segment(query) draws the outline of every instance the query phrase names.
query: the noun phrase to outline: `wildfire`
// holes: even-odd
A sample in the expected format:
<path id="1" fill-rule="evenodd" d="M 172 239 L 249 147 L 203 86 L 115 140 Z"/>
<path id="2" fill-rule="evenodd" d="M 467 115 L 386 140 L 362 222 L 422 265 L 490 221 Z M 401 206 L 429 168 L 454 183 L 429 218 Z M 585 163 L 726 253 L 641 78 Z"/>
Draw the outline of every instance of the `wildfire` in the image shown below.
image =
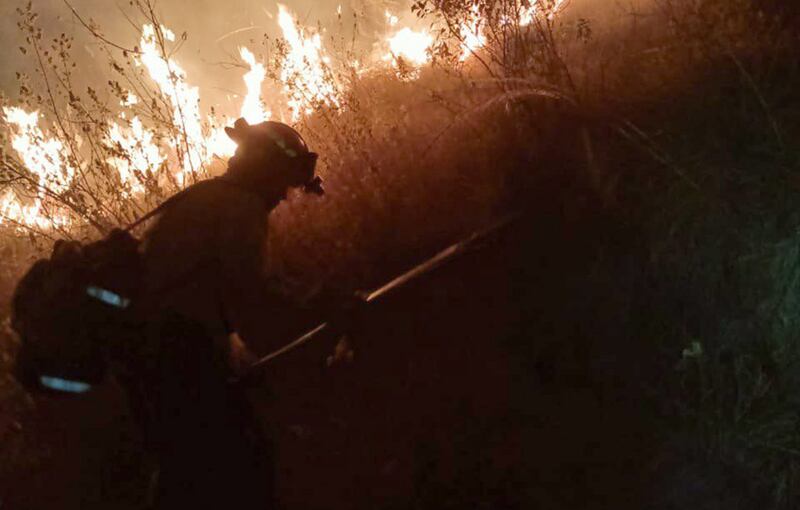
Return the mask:
<path id="1" fill-rule="evenodd" d="M 175 41 L 175 34 L 166 27 L 146 24 L 142 29 L 136 64 L 145 68 L 167 102 L 168 119 L 175 127 L 176 138 L 165 144 L 160 143 L 155 133 L 136 115 L 128 122 L 126 112 L 120 113 L 119 122 L 109 122 L 103 139 L 112 149 L 106 161 L 133 194 L 145 192 L 141 177 L 149 175 L 168 162 L 173 163 L 179 184 L 185 184 L 217 156 L 228 157 L 234 154 L 237 145 L 225 134 L 222 126 L 230 123 L 228 118 L 217 119 L 201 115 L 199 88 L 189 84 L 185 70 L 170 55 L 166 45 Z M 9 223 L 46 230 L 70 224 L 69 218 L 49 197 L 69 190 L 76 172 L 71 151 L 78 150 L 79 143 L 46 136 L 39 126 L 40 114 L 15 107 L 2 107 L 2 113 L 10 133 L 10 144 L 40 190 L 36 196 L 21 195 L 8 188 L 0 197 L 0 224 Z M 294 16 L 285 6 L 279 4 L 277 21 L 286 44 L 279 75 L 283 95 L 273 102 L 288 107 L 293 123 L 322 106 L 340 108 L 341 92 L 318 31 L 311 32 L 299 26 Z M 415 79 L 418 70 L 430 62 L 434 37 L 426 31 L 407 27 L 398 29 L 399 17 L 387 10 L 384 14 L 390 33 L 385 40 L 382 60 L 403 71 L 399 76 L 404 79 Z M 247 47 L 239 47 L 239 56 L 249 69 L 243 76 L 246 90 L 239 114 L 252 124 L 268 120 L 273 116 L 262 99 L 262 87 L 267 74 L 265 67 Z M 458 28 L 461 41 L 461 62 L 488 43 L 484 33 L 486 23 L 478 2 L 473 0 L 467 19 Z M 519 25 L 527 26 L 539 19 L 551 19 L 565 7 L 569 0 L 530 0 L 517 12 Z M 120 102 L 120 108 L 127 109 L 140 104 L 140 98 L 129 92 Z M 351 60 L 348 65 L 359 74 L 370 68 L 370 63 Z M 337 14 L 342 12 L 339 4 Z"/>
<path id="2" fill-rule="evenodd" d="M 51 222 L 41 214 L 41 201 L 37 199 L 33 205 L 24 205 L 12 190 L 7 190 L 0 202 L 0 225 L 4 224 L 9 222 L 18 226 L 36 227 L 42 229 L 52 228 Z"/>
<path id="3" fill-rule="evenodd" d="M 543 13 L 548 19 L 552 19 L 565 8 L 569 0 L 532 0 L 529 6 L 522 8 L 519 15 L 519 22 L 520 26 L 527 26 L 531 24 L 539 13 Z"/>
<path id="4" fill-rule="evenodd" d="M 245 118 L 249 124 L 255 124 L 271 119 L 271 112 L 265 109 L 261 97 L 261 87 L 266 75 L 266 71 L 263 65 L 256 62 L 255 57 L 251 51 L 244 47 L 240 47 L 240 56 L 248 65 L 251 70 L 243 76 L 247 89 L 247 94 L 241 109 L 241 117 Z"/>
<path id="5" fill-rule="evenodd" d="M 389 48 L 389 52 L 384 57 L 384 61 L 390 61 L 398 66 L 400 59 L 404 63 L 413 67 L 421 67 L 430 61 L 429 50 L 433 42 L 433 37 L 427 33 L 423 31 L 418 32 L 406 27 L 396 33 L 387 40 Z"/>
<path id="6" fill-rule="evenodd" d="M 10 220 L 18 223 L 24 216 L 21 212 L 21 205 L 15 194 L 10 190 L 7 189 L 3 197 L 0 201 L 0 225 L 6 221 Z"/>
<path id="7" fill-rule="evenodd" d="M 460 26 L 460 33 L 462 40 L 462 53 L 460 57 L 461 62 L 465 60 L 477 50 L 482 47 L 486 42 L 485 36 L 482 33 L 482 27 L 483 21 L 480 15 L 479 4 L 474 2 L 470 10 L 470 15 L 467 21 Z"/>
<path id="8" fill-rule="evenodd" d="M 21 157 L 28 170 L 36 176 L 40 186 L 49 188 L 55 192 L 60 192 L 66 189 L 74 173 L 74 169 L 67 165 L 63 156 L 65 152 L 63 144 L 59 139 L 46 137 L 38 126 L 39 118 L 39 112 L 29 112 L 17 107 L 4 107 L 3 111 L 6 121 L 11 125 L 15 126 L 11 142 L 11 146 Z"/>
<path id="9" fill-rule="evenodd" d="M 75 170 L 66 163 L 65 148 L 60 140 L 46 137 L 39 127 L 39 112 L 29 112 L 17 107 L 4 107 L 3 112 L 7 123 L 13 127 L 12 131 L 11 146 L 20 156 L 28 171 L 34 174 L 39 192 L 32 204 L 24 204 L 13 191 L 7 190 L 0 202 L 0 225 L 9 221 L 16 224 L 44 229 L 63 225 L 66 220 L 62 214 L 54 218 L 45 217 L 42 210 L 42 202 L 46 190 L 56 193 L 66 190 Z"/>
<path id="10" fill-rule="evenodd" d="M 213 155 L 207 149 L 203 133 L 199 102 L 199 88 L 187 84 L 185 72 L 174 59 L 164 57 L 158 42 L 160 38 L 171 43 L 176 39 L 174 33 L 162 25 L 157 33 L 154 25 L 146 24 L 143 28 L 140 44 L 141 52 L 139 62 L 146 67 L 150 76 L 170 102 L 173 109 L 172 120 L 181 133 L 180 139 L 173 140 L 172 145 L 182 156 L 182 165 L 177 177 L 183 185 L 190 174 L 196 174 Z"/>
<path id="11" fill-rule="evenodd" d="M 284 85 L 283 90 L 286 96 L 288 105 L 292 113 L 292 119 L 295 123 L 303 114 L 311 114 L 317 105 L 340 106 L 339 95 L 329 66 L 330 62 L 323 49 L 320 34 L 316 33 L 307 39 L 297 26 L 294 18 L 285 6 L 279 4 L 279 13 L 278 22 L 288 46 L 286 57 L 282 64 L 280 79 Z"/>
<path id="12" fill-rule="evenodd" d="M 234 155 L 237 147 L 236 143 L 228 137 L 224 130 L 224 126 L 213 128 L 205 141 L 207 147 L 207 151 L 211 154 L 223 157 L 230 157 Z"/>
<path id="13" fill-rule="evenodd" d="M 134 192 L 142 192 L 144 189 L 140 180 L 136 177 L 137 173 L 145 175 L 158 168 L 166 159 L 158 146 L 153 140 L 155 134 L 145 128 L 138 117 L 134 117 L 130 124 L 130 129 L 125 129 L 115 122 L 111 124 L 106 137 L 110 143 L 118 148 L 119 155 L 109 158 L 108 163 L 118 171 L 121 181 L 129 185 Z"/>

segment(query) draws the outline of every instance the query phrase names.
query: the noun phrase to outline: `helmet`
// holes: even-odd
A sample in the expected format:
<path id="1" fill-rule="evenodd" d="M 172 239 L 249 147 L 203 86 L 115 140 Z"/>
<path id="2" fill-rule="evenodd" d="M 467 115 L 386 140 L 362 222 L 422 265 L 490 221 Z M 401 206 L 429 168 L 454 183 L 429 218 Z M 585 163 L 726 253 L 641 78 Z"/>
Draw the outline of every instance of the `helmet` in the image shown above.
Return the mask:
<path id="1" fill-rule="evenodd" d="M 293 175 L 289 175 L 289 185 L 293 187 L 303 187 L 305 191 L 320 195 L 324 193 L 321 179 L 314 174 L 318 154 L 309 151 L 307 144 L 299 133 L 288 125 L 279 122 L 267 121 L 250 125 L 245 119 L 241 118 L 235 122 L 233 127 L 225 127 L 226 134 L 238 145 L 237 156 L 241 155 L 246 159 L 254 159 L 258 160 L 280 158 L 287 159 L 292 162 Z"/>

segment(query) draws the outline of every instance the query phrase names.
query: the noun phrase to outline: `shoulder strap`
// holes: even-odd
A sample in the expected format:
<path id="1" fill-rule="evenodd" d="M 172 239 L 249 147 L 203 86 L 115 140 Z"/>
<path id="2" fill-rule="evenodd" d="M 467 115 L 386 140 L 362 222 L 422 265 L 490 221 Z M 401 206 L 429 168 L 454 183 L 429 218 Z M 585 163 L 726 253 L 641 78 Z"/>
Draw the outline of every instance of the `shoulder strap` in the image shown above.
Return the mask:
<path id="1" fill-rule="evenodd" d="M 156 207 L 123 229 L 125 232 L 129 232 L 153 217 L 161 213 L 169 207 L 170 207 L 184 198 L 193 187 L 193 186 L 184 189 L 173 195 Z"/>

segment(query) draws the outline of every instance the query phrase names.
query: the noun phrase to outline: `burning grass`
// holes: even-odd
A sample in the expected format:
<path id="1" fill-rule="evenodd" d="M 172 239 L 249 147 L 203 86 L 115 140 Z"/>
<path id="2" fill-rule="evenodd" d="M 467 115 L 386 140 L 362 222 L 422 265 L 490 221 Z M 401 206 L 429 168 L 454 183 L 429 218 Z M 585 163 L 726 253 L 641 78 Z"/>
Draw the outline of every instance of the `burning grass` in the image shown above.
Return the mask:
<path id="1" fill-rule="evenodd" d="M 564 214 L 555 227 L 568 232 L 573 223 L 611 215 L 627 237 L 598 235 L 582 256 L 602 273 L 587 275 L 586 287 L 612 288 L 628 274 L 634 281 L 626 291 L 632 312 L 614 326 L 646 353 L 640 362 L 654 370 L 640 382 L 661 411 L 656 416 L 665 447 L 652 463 L 659 508 L 681 508 L 721 498 L 735 479 L 740 500 L 770 508 L 793 508 L 799 497 L 800 404 L 795 391 L 800 364 L 796 307 L 800 298 L 797 264 L 797 173 L 800 168 L 800 106 L 796 33 L 779 9 L 764 1 L 660 0 L 605 25 L 582 17 L 578 2 L 530 4 L 513 2 L 416 2 L 415 11 L 436 22 L 436 31 L 404 26 L 387 11 L 388 36 L 377 60 L 325 48 L 327 39 L 295 21 L 285 7 L 278 14 L 285 35 L 263 59 L 256 47 L 239 50 L 247 92 L 240 111 L 224 113 L 256 120 L 270 117 L 295 121 L 322 158 L 320 168 L 330 193 L 325 201 L 293 200 L 279 207 L 273 218 L 274 271 L 304 287 L 326 282 L 347 288 L 367 287 L 508 208 L 523 204 L 535 212 Z M 82 238 L 133 219 L 176 189 L 218 172 L 231 148 L 218 133 L 228 117 L 200 110 L 199 94 L 172 51 L 176 37 L 153 18 L 146 2 L 138 5 L 146 20 L 139 44 L 123 50 L 105 41 L 112 79 L 107 86 L 79 94 L 70 88 L 70 40 L 59 38 L 46 45 L 30 10 L 21 12 L 28 54 L 41 61 L 52 83 L 43 92 L 23 79 L 19 103 L 5 103 L 6 134 L 0 207 L 9 235 L 23 233 L 42 243 L 60 235 Z M 631 257 L 634 268 L 617 269 L 597 261 L 621 251 Z M 703 491 L 691 493 L 697 478 Z"/>

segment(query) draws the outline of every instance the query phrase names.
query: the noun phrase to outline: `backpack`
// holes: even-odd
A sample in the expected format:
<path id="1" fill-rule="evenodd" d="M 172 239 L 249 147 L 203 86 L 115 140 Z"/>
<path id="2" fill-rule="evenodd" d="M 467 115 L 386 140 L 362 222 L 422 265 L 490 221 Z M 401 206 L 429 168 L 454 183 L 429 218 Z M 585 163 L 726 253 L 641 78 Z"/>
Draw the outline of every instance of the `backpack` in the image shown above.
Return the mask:
<path id="1" fill-rule="evenodd" d="M 143 291 L 144 264 L 140 251 L 140 241 L 130 233 L 135 227 L 163 211 L 186 195 L 191 186 L 175 195 L 125 229 L 115 229 L 103 239 L 87 244 L 70 241 L 56 241 L 50 257 L 37 260 L 20 280 L 15 290 L 12 301 L 11 325 L 21 342 L 15 365 L 16 378 L 28 389 L 65 393 L 84 393 L 103 380 L 107 374 L 110 350 L 140 335 L 142 322 L 137 315 L 136 305 Z"/>

